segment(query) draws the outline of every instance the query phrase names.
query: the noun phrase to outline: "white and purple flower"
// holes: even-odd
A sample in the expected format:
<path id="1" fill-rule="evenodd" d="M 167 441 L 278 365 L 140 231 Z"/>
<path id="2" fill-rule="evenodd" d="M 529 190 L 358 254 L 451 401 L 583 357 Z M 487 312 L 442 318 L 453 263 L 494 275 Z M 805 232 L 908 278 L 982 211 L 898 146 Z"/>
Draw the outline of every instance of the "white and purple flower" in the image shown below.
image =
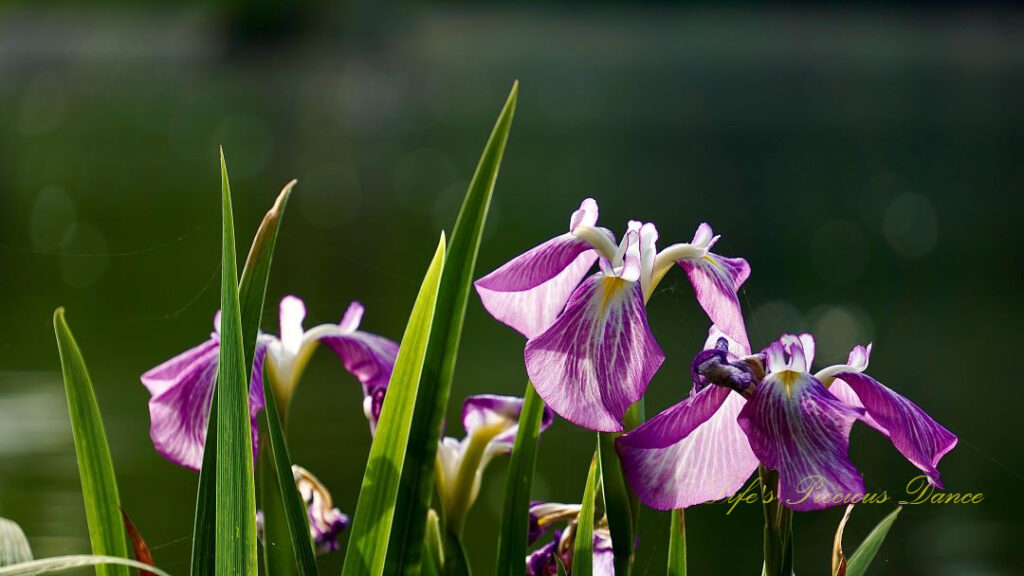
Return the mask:
<path id="1" fill-rule="evenodd" d="M 516 397 L 491 395 L 480 395 L 467 398 L 463 404 L 462 421 L 466 436 L 461 440 L 450 437 L 440 439 L 435 469 L 437 490 L 447 525 L 458 533 L 466 514 L 478 496 L 483 474 L 490 461 L 496 456 L 512 453 L 524 400 Z M 553 422 L 553 414 L 545 407 L 540 428 L 541 433 Z"/>
<path id="2" fill-rule="evenodd" d="M 567 527 L 563 530 L 553 530 L 552 539 L 526 557 L 526 571 L 528 576 L 557 576 L 559 561 L 571 575 L 577 521 L 581 508 L 579 504 L 569 504 L 534 502 L 530 508 L 530 529 L 528 543 L 533 544 L 546 534 L 553 525 L 565 522 Z M 614 576 L 614 550 L 606 518 L 602 518 L 594 528 L 592 571 L 593 576 Z"/>
<path id="3" fill-rule="evenodd" d="M 942 487 L 936 465 L 957 443 L 957 438 L 909 400 L 864 374 L 872 346 L 854 348 L 846 364 L 831 366 L 812 374 L 810 370 L 814 356 L 814 341 L 810 334 L 785 335 L 757 356 L 744 355 L 748 350 L 728 339 L 713 327 L 706 348 L 693 362 L 694 386 L 689 397 L 617 440 L 617 448 L 631 486 L 648 506 L 660 509 L 681 508 L 734 495 L 759 463 L 778 472 L 778 486 L 770 487 L 785 506 L 798 511 L 813 510 L 857 502 L 866 495 L 863 479 L 848 457 L 849 432 L 855 420 L 861 420 L 887 437 L 907 460 L 923 471 L 933 486 Z"/>
<path id="4" fill-rule="evenodd" d="M 286 406 L 317 343 L 324 343 L 339 356 L 345 368 L 361 382 L 364 395 L 364 412 L 374 430 L 398 350 L 397 344 L 385 338 L 358 330 L 363 312 L 362 304 L 353 301 L 339 324 L 326 324 L 304 331 L 302 325 L 306 312 L 304 303 L 298 297 L 286 296 L 280 303 L 280 338 L 262 333 L 258 336 L 250 385 L 249 402 L 254 452 L 257 448 L 257 415 L 265 406 L 263 387 L 264 365 L 278 402 Z M 165 362 L 142 375 L 141 380 L 150 392 L 151 438 L 157 451 L 169 461 L 196 470 L 200 470 L 219 357 L 220 313 L 215 316 L 214 330 L 209 340 Z"/>
<path id="5" fill-rule="evenodd" d="M 307 508 L 307 515 L 310 528 L 310 536 L 317 554 L 321 555 L 336 551 L 340 548 L 339 539 L 350 523 L 349 517 L 333 506 L 333 501 L 330 493 L 317 477 L 301 466 L 293 465 L 292 470 L 297 489 Z M 257 511 L 257 525 L 260 538 L 264 538 L 263 526 L 264 520 L 262 511 Z"/>
<path id="6" fill-rule="evenodd" d="M 609 230 L 596 226 L 599 210 L 594 199 L 586 199 L 571 217 L 569 231 L 522 254 L 474 283 L 485 308 L 496 318 L 529 338 L 524 353 L 527 371 L 540 397 L 558 414 L 577 425 L 597 431 L 613 432 L 623 430 L 622 417 L 632 404 L 639 401 L 665 357 L 647 324 L 646 301 L 673 264 L 678 264 L 687 272 L 702 308 L 732 337 L 745 342 L 746 337 L 736 291 L 749 275 L 749 267 L 743 259 L 724 258 L 709 251 L 718 239 L 707 224 L 700 225 L 692 242 L 674 245 L 656 253 L 658 234 L 654 224 L 631 221 L 620 245 Z M 600 271 L 586 277 L 595 262 L 600 263 Z"/>

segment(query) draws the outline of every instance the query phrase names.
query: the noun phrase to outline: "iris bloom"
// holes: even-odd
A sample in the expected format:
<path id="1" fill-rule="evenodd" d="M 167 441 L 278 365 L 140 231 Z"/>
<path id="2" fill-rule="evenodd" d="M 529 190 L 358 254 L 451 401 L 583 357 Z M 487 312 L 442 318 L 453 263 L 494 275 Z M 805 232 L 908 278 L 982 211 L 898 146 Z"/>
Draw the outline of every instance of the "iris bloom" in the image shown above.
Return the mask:
<path id="1" fill-rule="evenodd" d="M 856 419 L 881 432 L 907 460 L 923 471 L 932 485 L 942 488 L 936 464 L 956 444 L 957 438 L 909 400 L 863 373 L 867 369 L 871 346 L 855 346 L 846 363 L 810 373 L 815 351 L 814 340 L 809 334 L 783 336 L 759 355 L 740 357 L 746 350 L 713 329 L 706 348 L 693 362 L 694 387 L 689 397 L 616 441 L 630 483 L 646 504 L 659 509 L 679 508 L 729 496 L 737 491 L 759 462 L 778 472 L 779 482 L 774 491 L 782 503 L 794 510 L 812 510 L 856 502 L 866 494 L 863 479 L 848 457 L 849 432 Z"/>
<path id="2" fill-rule="evenodd" d="M 467 398 L 463 405 L 462 420 L 466 435 L 461 441 L 447 436 L 441 439 L 437 454 L 436 483 L 447 525 L 458 534 L 466 513 L 477 498 L 484 470 L 493 457 L 511 453 L 517 432 L 523 403 L 522 398 L 494 395 L 480 395 Z M 544 431 L 552 422 L 553 414 L 545 407 L 540 430 Z"/>
<path id="3" fill-rule="evenodd" d="M 567 522 L 565 530 L 554 530 L 551 540 L 526 557 L 527 576 L 555 576 L 558 572 L 558 560 L 562 562 L 571 575 L 572 559 L 576 534 L 576 524 L 581 508 L 579 504 L 540 503 L 536 502 L 530 506 L 530 522 L 529 543 L 532 544 L 544 536 L 553 525 L 562 522 Z M 606 517 L 595 525 L 594 531 L 592 572 L 594 576 L 614 576 L 614 553 Z"/>
<path id="4" fill-rule="evenodd" d="M 691 243 L 673 245 L 656 253 L 657 230 L 653 224 L 631 221 L 620 244 L 609 230 L 597 226 L 598 208 L 594 199 L 586 199 L 571 217 L 569 231 L 522 254 L 474 283 L 485 308 L 498 320 L 522 333 L 528 340 L 525 350 L 526 369 L 539 395 L 557 414 L 578 425 L 594 430 L 610 432 L 623 430 L 622 419 L 629 406 L 638 401 L 665 357 L 648 326 L 645 304 L 660 280 L 677 263 L 687 272 L 701 306 L 730 336 L 746 342 L 736 291 L 750 273 L 745 260 L 721 257 L 709 251 L 718 239 L 707 224 L 700 225 Z M 596 261 L 601 270 L 587 276 Z"/>
<path id="5" fill-rule="evenodd" d="M 357 301 L 351 304 L 339 324 L 326 324 L 304 331 L 302 325 L 306 312 L 303 302 L 298 297 L 286 296 L 280 303 L 280 338 L 262 332 L 257 339 L 249 396 L 249 405 L 254 452 L 257 448 L 257 415 L 265 406 L 262 379 L 265 365 L 277 400 L 285 407 L 317 343 L 323 342 L 338 355 L 346 369 L 362 383 L 364 396 L 364 411 L 374 430 L 398 350 L 397 344 L 385 338 L 358 330 L 364 308 Z M 200 470 L 219 358 L 220 313 L 214 320 L 214 331 L 207 341 L 165 362 L 142 375 L 141 380 L 150 392 L 151 438 L 158 452 L 171 462 L 196 470 Z"/>
<path id="6" fill-rule="evenodd" d="M 306 506 L 310 530 L 310 535 L 317 553 L 320 555 L 339 550 L 339 537 L 347 528 L 350 522 L 349 517 L 333 506 L 332 498 L 328 490 L 317 478 L 304 468 L 293 464 L 292 469 L 297 489 Z M 263 517 L 262 512 L 257 512 L 257 523 L 261 539 L 263 538 Z"/>

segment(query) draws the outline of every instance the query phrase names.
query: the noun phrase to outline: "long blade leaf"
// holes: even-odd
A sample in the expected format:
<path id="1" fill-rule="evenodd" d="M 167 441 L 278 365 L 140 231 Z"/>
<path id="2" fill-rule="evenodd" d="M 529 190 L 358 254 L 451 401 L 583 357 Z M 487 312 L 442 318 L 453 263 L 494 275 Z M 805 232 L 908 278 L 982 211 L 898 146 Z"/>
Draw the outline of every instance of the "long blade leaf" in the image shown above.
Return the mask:
<path id="1" fill-rule="evenodd" d="M 343 576 L 382 575 L 388 549 L 388 539 L 394 521 L 395 509 L 404 459 L 409 443 L 414 410 L 419 392 L 445 260 L 445 238 L 443 234 L 422 283 L 403 337 L 381 413 L 378 428 L 373 440 L 352 526 L 343 569 Z"/>
<path id="2" fill-rule="evenodd" d="M 601 460 L 596 453 L 590 466 L 586 485 L 576 527 L 576 532 L 571 573 L 575 576 L 592 576 L 593 565 L 594 516 L 596 496 L 601 476 Z"/>
<path id="3" fill-rule="evenodd" d="M 518 83 L 515 83 L 491 133 L 468 189 L 453 232 L 447 256 L 425 361 L 424 374 L 413 417 L 411 441 L 401 469 L 401 486 L 390 538 L 388 557 L 388 574 L 419 573 L 427 510 L 433 492 L 434 468 L 443 419 L 447 409 L 466 308 L 482 233 L 511 125 L 517 100 Z"/>
<path id="4" fill-rule="evenodd" d="M 264 218 L 251 247 L 239 285 L 239 297 L 242 320 L 244 347 L 247 353 L 246 366 L 251 366 L 264 303 L 267 284 L 280 224 L 292 190 L 296 182 L 294 180 L 287 184 L 277 198 L 274 205 Z M 215 556 L 216 544 L 216 473 L 217 433 L 208 433 L 204 446 L 204 455 L 197 497 L 190 573 L 194 576 L 211 576 L 216 574 Z M 217 430 L 217 417 L 218 395 L 215 387 L 209 418 L 208 430 Z"/>
<path id="5" fill-rule="evenodd" d="M 217 394 L 216 523 L 216 573 L 243 576 L 258 574 L 255 491 L 252 443 L 248 402 L 249 380 L 243 341 L 236 260 L 232 205 L 226 165 L 222 150 L 221 157 L 223 235 L 222 244 L 221 322 Z"/>
<path id="6" fill-rule="evenodd" d="M 605 503 L 612 543 L 616 573 L 628 575 L 631 568 L 634 545 L 633 531 L 635 523 L 631 501 L 631 494 L 626 483 L 620 461 L 614 447 L 617 434 L 599 433 L 599 451 L 602 462 L 603 487 Z"/>
<path id="7" fill-rule="evenodd" d="M 127 540 L 121 516 L 118 490 L 112 459 L 99 408 L 84 359 L 65 318 L 64 309 L 59 307 L 54 314 L 54 326 L 59 349 L 73 435 L 92 550 L 94 554 L 111 556 L 128 557 Z M 127 575 L 128 571 L 122 567 L 105 565 L 97 567 L 97 576 Z"/>
<path id="8" fill-rule="evenodd" d="M 681 509 L 671 511 L 671 520 L 670 537 L 668 555 L 668 576 L 686 576 L 687 572 L 687 562 L 686 541 L 685 520 L 684 511 Z"/>
<path id="9" fill-rule="evenodd" d="M 526 566 L 522 559 L 526 557 L 528 544 L 529 522 L 529 510 L 536 459 L 538 439 L 545 405 L 535 390 L 531 382 L 527 382 L 522 412 L 507 474 L 506 492 L 502 520 L 502 527 L 498 544 L 498 558 L 496 574 L 500 576 L 525 576 Z"/>
<path id="10" fill-rule="evenodd" d="M 902 508 L 898 507 L 877 524 L 849 559 L 847 563 L 846 576 L 863 576 L 874 559 Z"/>
<path id="11" fill-rule="evenodd" d="M 150 572 L 159 576 L 171 576 L 165 572 L 138 561 L 115 557 L 96 555 L 68 555 L 37 560 L 0 568 L 0 576 L 33 576 L 53 573 L 91 566 L 96 566 L 97 570 L 115 567 L 122 570 L 127 574 L 129 567 Z"/>
<path id="12" fill-rule="evenodd" d="M 23 531 L 18 524 L 10 520 L 4 518 L 0 518 L 0 567 L 7 566 L 29 561 L 33 559 L 31 548 Z"/>
<path id="13" fill-rule="evenodd" d="M 264 378 L 264 392 L 266 399 L 266 412 L 274 465 L 282 503 L 296 563 L 301 576 L 319 575 L 315 554 L 310 537 L 310 529 L 308 521 L 308 513 L 297 489 L 291 467 L 291 462 L 277 405 L 269 378 Z"/>

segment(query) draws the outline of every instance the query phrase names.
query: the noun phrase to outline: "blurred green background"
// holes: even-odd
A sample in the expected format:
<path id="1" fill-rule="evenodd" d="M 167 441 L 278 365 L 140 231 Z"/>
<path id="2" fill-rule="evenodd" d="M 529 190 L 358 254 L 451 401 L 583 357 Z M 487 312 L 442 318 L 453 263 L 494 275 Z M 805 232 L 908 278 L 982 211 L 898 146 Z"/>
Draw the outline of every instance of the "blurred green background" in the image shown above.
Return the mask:
<path id="1" fill-rule="evenodd" d="M 263 328 L 276 332 L 276 301 L 291 292 L 308 301 L 308 325 L 336 321 L 352 299 L 366 304 L 365 329 L 398 339 L 439 230 L 449 230 L 483 144 L 513 79 L 521 81 L 519 105 L 478 264 L 480 275 L 566 228 L 569 215 L 586 195 L 599 200 L 602 224 L 620 232 L 631 218 L 655 221 L 664 244 L 687 240 L 705 219 L 723 236 L 718 252 L 747 257 L 754 270 L 741 295 L 753 344 L 765 345 L 782 331 L 810 330 L 818 337 L 819 364 L 842 360 L 853 344 L 875 341 L 871 374 L 913 399 L 961 437 L 940 468 L 949 491 L 985 493 L 982 505 L 907 507 L 875 562 L 875 575 L 1024 574 L 1020 354 L 1024 82 L 1024 13 L 994 8 L 786 8 L 528 4 L 383 7 L 371 3 L 207 6 L 107 2 L 91 7 L 19 3 L 0 9 L 0 435 L 0 514 L 22 523 L 38 556 L 87 551 L 88 544 L 51 323 L 52 309 L 63 304 L 92 370 L 119 474 L 123 501 L 163 568 L 186 572 L 197 476 L 162 460 L 152 449 L 142 372 L 207 337 L 218 301 L 219 195 L 216 146 L 223 143 L 230 167 L 241 244 L 247 245 L 262 215 L 286 181 L 299 178 L 278 248 Z M 316 354 L 292 406 L 292 455 L 327 483 L 343 511 L 353 513 L 370 440 L 356 383 L 327 351 Z M 457 436 L 460 399 L 472 393 L 523 394 L 522 338 L 486 315 L 474 296 L 469 306 L 448 431 Z M 687 394 L 689 364 L 708 328 L 681 271 L 669 275 L 650 303 L 651 326 L 669 358 L 648 389 L 650 415 Z M 687 513 L 692 574 L 753 574 L 760 571 L 760 508 L 705 505 Z M 540 500 L 579 501 L 593 444 L 593 435 L 559 420 L 542 440 L 535 495 Z M 879 435 L 858 425 L 850 453 L 872 489 L 898 494 L 917 472 Z M 491 574 L 506 463 L 492 464 L 466 531 L 477 574 Z M 842 509 L 798 515 L 795 530 L 799 573 L 827 573 L 832 536 Z M 663 574 L 668 516 L 643 511 L 637 574 Z M 892 505 L 859 507 L 846 531 L 850 549 Z M 341 567 L 337 553 L 322 560 L 328 575 Z"/>

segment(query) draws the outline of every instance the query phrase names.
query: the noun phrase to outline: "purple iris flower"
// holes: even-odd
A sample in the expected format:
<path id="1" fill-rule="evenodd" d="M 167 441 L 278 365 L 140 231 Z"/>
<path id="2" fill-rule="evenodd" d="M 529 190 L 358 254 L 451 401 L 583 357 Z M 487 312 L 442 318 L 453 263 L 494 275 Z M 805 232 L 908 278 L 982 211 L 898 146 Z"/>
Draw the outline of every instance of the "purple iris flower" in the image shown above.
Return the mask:
<path id="1" fill-rule="evenodd" d="M 451 437 L 443 437 L 439 443 L 437 462 L 435 469 L 437 489 L 447 523 L 457 531 L 479 493 L 482 476 L 488 464 L 495 456 L 510 454 L 513 448 L 524 400 L 516 397 L 492 395 L 479 395 L 467 398 L 463 404 L 462 421 L 466 435 L 461 441 Z M 540 428 L 541 432 L 547 429 L 553 421 L 553 414 L 545 407 Z"/>
<path id="2" fill-rule="evenodd" d="M 351 304 L 339 324 L 326 324 L 304 331 L 302 325 L 306 312 L 302 299 L 287 295 L 280 303 L 281 338 L 261 333 L 257 340 L 249 397 L 249 403 L 254 453 L 257 448 L 257 415 L 265 406 L 263 387 L 264 364 L 278 401 L 286 406 L 317 343 L 323 342 L 338 355 L 346 369 L 362 383 L 364 396 L 364 411 L 374 430 L 399 347 L 388 339 L 358 330 L 364 308 L 357 301 Z M 151 438 L 158 452 L 171 462 L 196 470 L 200 470 L 219 356 L 220 313 L 215 316 L 214 330 L 209 340 L 165 362 L 142 375 L 141 380 L 150 392 Z"/>
<path id="3" fill-rule="evenodd" d="M 317 553 L 320 555 L 339 550 L 339 537 L 347 528 L 350 522 L 349 517 L 338 509 L 333 507 L 332 497 L 326 487 L 321 483 L 317 477 L 301 466 L 293 465 L 292 469 L 297 489 L 307 508 L 308 519 L 310 528 L 310 535 Z M 264 536 L 263 529 L 263 516 L 262 511 L 257 511 L 257 525 L 261 540 Z"/>
<path id="4" fill-rule="evenodd" d="M 646 300 L 674 263 L 686 270 L 703 310 L 732 337 L 746 341 L 736 291 L 750 273 L 745 260 L 724 258 L 709 251 L 718 239 L 707 224 L 700 225 L 691 243 L 672 245 L 659 253 L 655 250 L 658 234 L 654 224 L 631 221 L 620 244 L 606 228 L 597 227 L 598 207 L 594 199 L 586 199 L 570 219 L 570 231 L 535 247 L 475 282 L 484 307 L 497 319 L 527 336 L 525 359 L 527 371 L 539 395 L 558 414 L 577 425 L 597 431 L 622 431 L 622 419 L 629 406 L 638 401 L 665 357 L 649 328 L 646 315 Z M 587 276 L 596 261 L 601 270 Z"/>
<path id="5" fill-rule="evenodd" d="M 570 575 L 576 532 L 576 524 L 581 508 L 579 504 L 566 504 L 534 502 L 530 508 L 530 528 L 529 543 L 532 544 L 544 536 L 553 525 L 562 522 L 567 524 L 564 530 L 553 530 L 552 539 L 526 557 L 527 576 L 553 576 L 557 574 L 559 559 Z M 592 570 L 593 576 L 614 576 L 614 552 L 606 517 L 602 518 L 594 528 Z"/>
<path id="6" fill-rule="evenodd" d="M 848 457 L 849 432 L 857 419 L 884 434 L 907 460 L 923 471 L 932 485 L 942 487 L 936 466 L 941 458 L 956 445 L 958 438 L 910 401 L 865 374 L 872 346 L 856 346 L 845 363 L 810 373 L 815 351 L 812 335 L 785 335 L 757 356 L 743 356 L 747 350 L 726 338 L 713 327 L 706 349 L 693 361 L 694 386 L 689 397 L 616 441 L 631 486 L 648 506 L 660 509 L 681 508 L 735 494 L 759 463 L 778 472 L 779 480 L 775 493 L 788 508 L 804 511 L 858 502 L 866 494 L 863 479 Z"/>

